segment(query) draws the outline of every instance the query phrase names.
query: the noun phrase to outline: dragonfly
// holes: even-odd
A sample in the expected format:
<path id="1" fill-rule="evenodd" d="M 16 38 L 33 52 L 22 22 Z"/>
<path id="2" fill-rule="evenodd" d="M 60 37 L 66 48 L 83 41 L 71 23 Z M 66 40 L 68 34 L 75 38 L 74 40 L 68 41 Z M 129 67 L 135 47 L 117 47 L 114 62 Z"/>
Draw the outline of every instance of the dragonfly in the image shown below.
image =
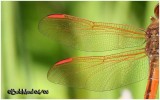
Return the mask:
<path id="1" fill-rule="evenodd" d="M 59 61 L 52 66 L 48 72 L 47 76 L 48 80 L 54 83 L 65 85 L 71 87 L 81 88 L 96 91 L 107 91 L 122 87 L 133 83 L 138 82 L 148 77 L 148 81 L 144 97 L 146 99 L 155 98 L 158 87 L 159 81 L 159 39 L 158 41 L 159 35 L 159 4 L 155 7 L 154 12 L 156 17 L 151 17 L 151 23 L 146 30 L 135 27 L 130 25 L 110 23 L 99 22 L 95 22 L 85 19 L 65 14 L 52 14 L 45 17 L 41 20 L 39 24 L 39 28 L 40 32 L 50 37 L 55 39 L 63 44 L 73 47 L 80 50 L 94 52 L 101 52 L 105 51 L 120 50 L 118 49 L 125 50 L 126 48 L 130 48 L 133 50 L 129 50 L 114 54 L 107 55 L 101 56 L 91 56 L 73 57 L 69 58 Z"/>

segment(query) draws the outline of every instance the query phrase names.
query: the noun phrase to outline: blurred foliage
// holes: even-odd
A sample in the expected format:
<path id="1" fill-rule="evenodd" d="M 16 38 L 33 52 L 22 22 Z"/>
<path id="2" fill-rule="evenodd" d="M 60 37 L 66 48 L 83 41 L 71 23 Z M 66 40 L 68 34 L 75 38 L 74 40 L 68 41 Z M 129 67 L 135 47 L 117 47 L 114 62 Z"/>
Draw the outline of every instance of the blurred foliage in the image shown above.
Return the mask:
<path id="1" fill-rule="evenodd" d="M 103 22 L 108 22 L 124 24 L 128 24 L 146 29 L 150 22 L 150 16 L 154 16 L 153 10 L 157 2 L 150 2 L 152 1 L 144 2 L 133 2 L 129 1 L 123 2 L 82 2 L 81 1 L 75 2 L 61 2 L 57 1 L 53 2 L 37 2 L 15 1 L 17 2 L 2 1 L 2 63 L 2 88 L 1 92 L 2 94 L 2 98 L 120 98 L 120 93 L 123 88 L 129 88 L 134 98 L 143 98 L 144 93 L 146 85 L 147 79 L 128 86 L 117 89 L 111 91 L 101 92 L 97 92 L 80 89 L 72 88 L 51 83 L 47 79 L 47 73 L 50 67 L 56 62 L 62 59 L 70 57 L 74 55 L 78 52 L 81 52 L 68 47 L 60 45 L 58 41 L 53 40 L 41 34 L 38 29 L 38 24 L 41 19 L 46 16 L 50 14 L 57 13 L 63 13 L 71 15 L 76 16 L 94 21 Z M 21 89 L 25 89 L 30 90 L 33 89 L 40 89 L 49 90 L 49 94 L 45 94 L 39 95 L 36 94 L 32 95 L 11 95 L 7 94 L 7 90 L 14 89 L 16 90 Z M 82 55 L 87 55 L 86 51 L 79 54 Z"/>

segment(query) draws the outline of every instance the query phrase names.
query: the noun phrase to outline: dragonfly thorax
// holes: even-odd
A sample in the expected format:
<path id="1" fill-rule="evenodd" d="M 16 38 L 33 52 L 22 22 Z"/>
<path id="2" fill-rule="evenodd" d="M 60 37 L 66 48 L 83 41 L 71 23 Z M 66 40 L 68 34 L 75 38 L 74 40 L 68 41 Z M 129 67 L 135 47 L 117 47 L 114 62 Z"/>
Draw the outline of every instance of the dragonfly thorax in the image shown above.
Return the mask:
<path id="1" fill-rule="evenodd" d="M 147 40 L 146 48 L 146 52 L 149 58 L 156 57 L 160 56 L 159 55 L 159 20 L 152 17 L 152 19 L 151 17 L 152 22 L 148 27 L 146 33 L 146 42 Z"/>

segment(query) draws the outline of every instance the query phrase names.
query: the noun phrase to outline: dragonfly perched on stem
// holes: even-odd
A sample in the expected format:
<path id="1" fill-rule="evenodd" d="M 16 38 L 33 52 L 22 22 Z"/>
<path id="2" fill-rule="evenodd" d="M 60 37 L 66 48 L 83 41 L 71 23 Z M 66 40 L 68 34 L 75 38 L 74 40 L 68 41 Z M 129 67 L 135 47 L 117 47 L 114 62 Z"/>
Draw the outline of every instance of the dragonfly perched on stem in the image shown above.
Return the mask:
<path id="1" fill-rule="evenodd" d="M 151 19 L 151 23 L 148 27 L 146 31 L 144 31 L 141 29 L 128 25 L 109 23 L 105 23 L 95 22 L 65 14 L 55 14 L 49 15 L 41 20 L 39 26 L 39 30 L 50 37 L 53 37 L 59 41 L 65 44 L 78 49 L 86 51 L 94 51 L 98 52 L 102 51 L 123 49 L 128 48 L 133 48 L 137 47 L 136 49 L 122 52 L 115 54 L 108 55 L 102 56 L 98 56 L 78 57 L 68 58 L 58 62 L 49 70 L 47 76 L 49 81 L 56 83 L 73 87 L 83 88 L 95 91 L 102 91 L 115 89 L 120 87 L 140 81 L 144 79 L 148 76 L 148 83 L 145 94 L 144 98 L 148 99 L 149 98 L 155 98 L 158 87 L 159 79 L 159 62 L 158 64 L 159 56 L 159 39 L 158 41 L 159 33 L 159 3 L 155 8 L 154 13 L 155 11 L 156 18 L 152 17 Z"/>

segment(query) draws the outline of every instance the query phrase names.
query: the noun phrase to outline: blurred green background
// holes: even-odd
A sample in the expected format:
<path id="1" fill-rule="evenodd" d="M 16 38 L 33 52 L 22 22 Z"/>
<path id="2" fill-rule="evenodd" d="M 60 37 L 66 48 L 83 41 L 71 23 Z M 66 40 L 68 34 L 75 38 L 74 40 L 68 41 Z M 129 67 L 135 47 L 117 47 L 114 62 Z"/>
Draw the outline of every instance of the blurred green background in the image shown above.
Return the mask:
<path id="1" fill-rule="evenodd" d="M 27 1 L 16 2 L 2 1 L 2 24 L 2 72 L 2 88 L 1 92 L 2 94 L 2 98 L 120 98 L 122 89 L 129 89 L 134 99 L 135 98 L 143 98 L 146 85 L 147 79 L 128 86 L 117 89 L 110 91 L 100 92 L 96 92 L 82 89 L 70 88 L 65 86 L 59 85 L 52 83 L 47 80 L 47 73 L 50 67 L 54 65 L 58 61 L 65 58 L 71 57 L 74 53 L 79 52 L 68 47 L 63 46 L 57 41 L 50 39 L 39 32 L 38 28 L 38 24 L 41 19 L 46 16 L 50 14 L 58 13 L 67 14 L 99 22 L 109 22 L 123 24 L 127 24 L 146 29 L 150 22 L 150 16 L 154 16 L 153 9 L 157 3 L 156 1 L 152 2 L 151 1 L 145 2 L 123 2 L 88 2 L 51 2 L 25 2 Z M 32 95 L 13 95 L 7 94 L 7 90 L 12 89 L 18 90 L 19 89 L 25 89 L 30 90 L 33 89 L 40 89 L 49 90 L 49 94 L 45 94 L 39 95 L 36 94 Z M 87 55 L 86 51 L 80 54 Z"/>

